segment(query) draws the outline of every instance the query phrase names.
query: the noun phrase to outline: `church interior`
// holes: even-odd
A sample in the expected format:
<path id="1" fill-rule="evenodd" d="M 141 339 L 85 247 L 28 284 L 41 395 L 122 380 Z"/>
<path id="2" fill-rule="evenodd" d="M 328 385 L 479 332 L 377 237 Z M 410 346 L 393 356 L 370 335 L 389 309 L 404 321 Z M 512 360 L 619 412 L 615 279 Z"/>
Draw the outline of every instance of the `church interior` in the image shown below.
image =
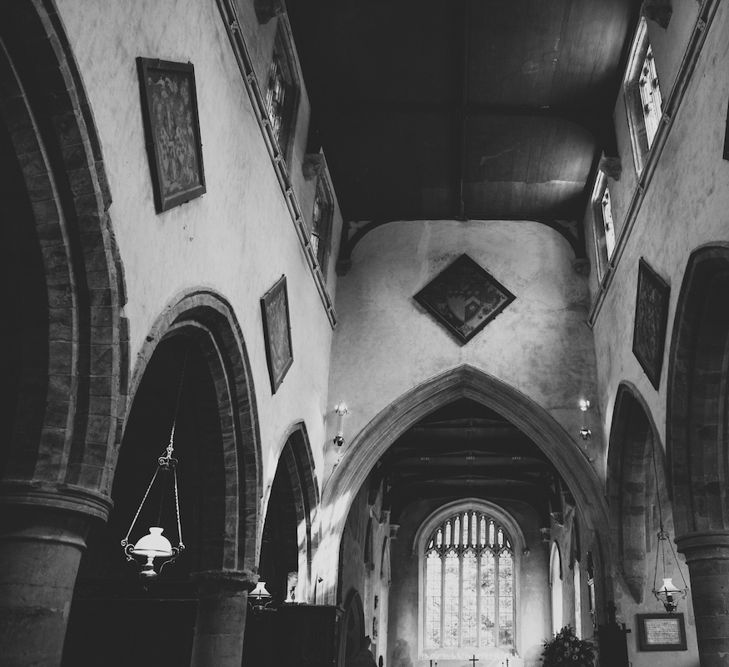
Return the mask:
<path id="1" fill-rule="evenodd" d="M 182 667 L 557 667 L 547 648 L 565 641 L 597 658 L 570 657 L 575 667 L 727 667 L 729 656 L 729 3 L 718 0 L 552 0 L 7 0 L 0 20 L 0 246 L 5 314 L 0 323 L 0 663 L 6 667 Z"/>

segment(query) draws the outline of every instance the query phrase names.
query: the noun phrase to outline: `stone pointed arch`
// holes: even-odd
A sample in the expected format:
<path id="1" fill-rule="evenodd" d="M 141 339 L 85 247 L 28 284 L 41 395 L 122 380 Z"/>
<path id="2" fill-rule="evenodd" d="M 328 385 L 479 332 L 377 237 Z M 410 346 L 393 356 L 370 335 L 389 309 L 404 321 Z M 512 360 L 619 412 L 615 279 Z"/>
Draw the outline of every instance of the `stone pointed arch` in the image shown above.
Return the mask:
<path id="1" fill-rule="evenodd" d="M 725 493 L 729 474 L 726 454 L 729 443 L 729 312 L 729 244 L 723 243 L 697 248 L 689 258 L 677 304 L 669 360 L 667 403 L 667 447 L 674 498 L 677 534 L 723 530 L 729 537 L 729 496 Z"/>
<path id="2" fill-rule="evenodd" d="M 468 398 L 494 410 L 512 422 L 542 450 L 565 480 L 575 498 L 586 529 L 593 532 L 598 564 L 603 575 L 604 591 L 611 591 L 608 545 L 604 541 L 608 533 L 608 518 L 601 483 L 586 457 L 573 440 L 546 410 L 515 388 L 469 365 L 462 365 L 432 378 L 414 388 L 393 402 L 372 419 L 353 439 L 322 491 L 322 511 L 326 529 L 320 549 L 322 558 L 320 572 L 337 568 L 337 556 L 346 518 L 353 499 L 375 463 L 405 431 L 437 408 L 461 398 Z M 336 594 L 336 575 L 325 582 L 326 599 L 334 601 Z"/>
<path id="3" fill-rule="evenodd" d="M 699 651 L 701 664 L 721 664 L 729 653 L 729 622 L 726 613 L 726 570 L 729 559 L 729 498 L 727 493 L 729 433 L 729 249 L 729 243 L 723 242 L 697 248 L 690 256 L 677 302 L 669 360 L 667 396 L 667 447 L 674 502 L 677 549 L 685 554 L 689 569 Z"/>
<path id="4" fill-rule="evenodd" d="M 651 565 L 646 552 L 651 550 L 658 526 L 649 527 L 656 504 L 656 487 L 662 501 L 662 510 L 666 518 L 670 517 L 669 497 L 665 476 L 665 456 L 651 412 L 646 402 L 635 386 L 624 381 L 618 387 L 610 432 L 608 455 L 607 493 L 610 510 L 612 544 L 615 550 L 615 561 L 631 594 L 636 602 L 642 603 Z"/>
<path id="5" fill-rule="evenodd" d="M 24 360 L 19 372 L 18 407 L 4 460 L 2 497 L 5 502 L 41 506 L 48 505 L 106 518 L 110 505 L 105 485 L 110 473 L 109 458 L 119 442 L 128 373 L 128 332 L 122 312 L 125 301 L 123 271 L 108 212 L 111 201 L 99 140 L 76 62 L 52 0 L 20 0 L 4 4 L 0 35 L 0 130 L 6 133 L 22 183 L 37 246 L 31 251 L 40 258 L 44 318 L 44 330 L 25 331 L 25 322 L 18 322 L 24 342 L 38 336 L 38 352 L 29 363 Z"/>
<path id="6" fill-rule="evenodd" d="M 206 360 L 214 382 L 221 430 L 224 468 L 220 485 L 225 498 L 225 535 L 220 560 L 208 569 L 251 570 L 256 566 L 260 549 L 258 501 L 262 494 L 261 452 L 254 384 L 249 359 L 242 333 L 231 304 L 222 296 L 210 290 L 200 289 L 182 293 L 172 300 L 151 328 L 139 353 L 132 378 L 130 396 L 134 397 L 147 367 L 159 343 L 173 336 L 187 336 L 196 342 Z"/>
<path id="7" fill-rule="evenodd" d="M 319 539 L 318 512 L 320 497 L 313 456 L 305 423 L 301 420 L 296 422 L 288 429 L 278 464 L 284 465 L 294 496 L 298 536 L 299 558 L 299 582 L 297 596 L 298 600 L 306 600 L 313 590 L 312 573 L 312 563 Z"/>

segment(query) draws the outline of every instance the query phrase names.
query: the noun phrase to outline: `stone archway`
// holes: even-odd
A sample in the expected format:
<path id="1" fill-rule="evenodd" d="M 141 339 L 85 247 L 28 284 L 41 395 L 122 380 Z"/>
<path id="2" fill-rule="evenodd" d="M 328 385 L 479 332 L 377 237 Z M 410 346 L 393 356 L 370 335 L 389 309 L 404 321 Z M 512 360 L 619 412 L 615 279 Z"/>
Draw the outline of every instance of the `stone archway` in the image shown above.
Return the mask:
<path id="1" fill-rule="evenodd" d="M 111 202 L 98 136 L 76 62 L 51 0 L 22 0 L 4 5 L 0 33 L 0 128 L 3 172 L 15 186 L 12 198 L 3 200 L 10 208 L 1 244 L 12 260 L 15 297 L 3 300 L 9 307 L 0 335 L 3 373 L 5 432 L 0 453 L 1 561 L 0 585 L 7 593 L 0 604 L 6 621 L 0 630 L 0 654 L 15 664 L 42 662 L 49 665 L 60 660 L 68 604 L 91 517 L 106 519 L 110 506 L 108 491 L 125 408 L 128 372 L 128 333 L 123 311 L 125 300 L 123 272 L 107 211 Z M 27 562 L 53 563 L 53 567 L 27 568 Z"/>
<path id="2" fill-rule="evenodd" d="M 729 324 L 729 244 L 722 243 L 697 248 L 689 258 L 677 304 L 669 361 L 667 405 L 667 446 L 674 500 L 674 514 L 678 549 L 685 554 L 689 568 L 701 664 L 706 666 L 723 665 L 729 652 L 729 617 L 726 613 L 726 579 L 729 574 L 729 499 L 726 492 L 729 475 L 727 467 L 727 450 L 729 443 Z"/>
<path id="3" fill-rule="evenodd" d="M 115 505 L 108 525 L 99 525 L 89 538 L 89 548 L 82 561 L 63 664 L 85 664 L 101 656 L 108 665 L 123 664 L 125 639 L 130 633 L 147 649 L 147 658 L 160 665 L 240 665 L 248 588 L 253 586 L 256 551 L 260 451 L 256 425 L 254 393 L 244 344 L 231 307 L 222 297 L 209 291 L 194 291 L 177 298 L 157 321 L 146 339 L 133 379 L 134 393 L 115 472 L 112 495 Z M 168 567 L 146 592 L 142 592 L 136 569 L 125 563 L 119 546 L 145 493 L 155 461 L 164 450 L 173 428 L 180 483 L 179 499 L 185 550 L 174 565 Z M 147 503 L 129 540 L 133 543 L 144 534 L 160 503 L 157 516 L 173 544 L 177 536 L 172 489 L 160 494 L 158 486 L 150 495 L 152 516 Z"/>
<path id="4" fill-rule="evenodd" d="M 659 441 L 656 428 L 645 400 L 631 384 L 624 382 L 618 387 L 610 433 L 610 441 L 608 453 L 608 499 L 610 510 L 612 543 L 616 549 L 615 560 L 631 595 L 637 604 L 643 602 L 648 581 L 650 560 L 646 553 L 655 547 L 655 536 L 659 526 L 653 524 L 653 516 L 657 511 L 657 496 L 661 497 L 664 522 L 668 527 L 672 522 L 669 494 L 666 487 L 664 450 Z"/>
<path id="5" fill-rule="evenodd" d="M 338 566 L 339 547 L 349 509 L 355 494 L 362 485 L 374 464 L 405 431 L 435 409 L 461 398 L 468 398 L 495 410 L 514 424 L 544 452 L 567 483 L 576 500 L 584 525 L 592 533 L 585 542 L 595 544 L 597 562 L 602 575 L 598 592 L 601 600 L 612 591 L 609 546 L 605 540 L 608 533 L 608 518 L 601 484 L 585 455 L 557 422 L 540 406 L 511 386 L 468 365 L 463 365 L 426 381 L 401 397 L 383 410 L 362 429 L 347 447 L 341 462 L 335 469 L 323 490 L 322 507 L 324 532 L 319 552 L 321 556 L 320 571 L 331 571 Z M 336 577 L 330 577 L 324 590 L 327 601 L 333 602 L 336 598 Z"/>

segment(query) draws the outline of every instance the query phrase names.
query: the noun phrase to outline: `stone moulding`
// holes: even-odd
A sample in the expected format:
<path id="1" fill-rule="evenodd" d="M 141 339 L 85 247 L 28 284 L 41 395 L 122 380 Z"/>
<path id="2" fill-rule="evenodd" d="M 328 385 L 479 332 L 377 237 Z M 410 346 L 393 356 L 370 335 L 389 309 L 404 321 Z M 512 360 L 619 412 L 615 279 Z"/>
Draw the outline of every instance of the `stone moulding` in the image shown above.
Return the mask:
<path id="1" fill-rule="evenodd" d="M 273 133 L 266 108 L 265 99 L 257 80 L 250 54 L 241 31 L 240 26 L 233 0 L 216 0 L 237 63 L 257 121 L 275 173 L 305 257 L 309 269 L 332 328 L 336 325 L 336 316 L 335 309 L 326 287 L 324 272 L 326 267 L 320 267 L 315 252 L 310 242 L 308 226 L 303 216 L 301 207 L 295 193 L 284 155 Z"/>

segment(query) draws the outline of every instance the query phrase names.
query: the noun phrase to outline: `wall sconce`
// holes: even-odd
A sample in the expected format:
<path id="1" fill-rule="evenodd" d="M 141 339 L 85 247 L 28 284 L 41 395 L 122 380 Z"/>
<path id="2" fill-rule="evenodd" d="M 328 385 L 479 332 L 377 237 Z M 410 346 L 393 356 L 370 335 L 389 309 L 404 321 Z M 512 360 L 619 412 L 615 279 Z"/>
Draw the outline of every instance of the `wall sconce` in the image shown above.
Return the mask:
<path id="1" fill-rule="evenodd" d="M 591 430 L 588 425 L 587 412 L 591 405 L 589 400 L 582 398 L 579 402 L 579 407 L 583 415 L 583 424 L 579 431 L 579 434 L 583 441 L 587 441 L 591 439 L 592 434 Z"/>
<path id="2" fill-rule="evenodd" d="M 272 595 L 267 590 L 263 581 L 259 581 L 253 590 L 248 594 L 248 602 L 253 612 L 257 614 L 261 613 L 264 611 L 276 611 L 273 609 L 268 609 L 268 607 L 272 601 Z"/>
<path id="3" fill-rule="evenodd" d="M 349 412 L 347 405 L 343 402 L 339 402 L 334 408 L 334 412 L 338 417 L 337 428 L 337 432 L 332 442 L 338 447 L 341 447 L 344 443 L 344 437 L 343 426 L 344 418 Z"/>

